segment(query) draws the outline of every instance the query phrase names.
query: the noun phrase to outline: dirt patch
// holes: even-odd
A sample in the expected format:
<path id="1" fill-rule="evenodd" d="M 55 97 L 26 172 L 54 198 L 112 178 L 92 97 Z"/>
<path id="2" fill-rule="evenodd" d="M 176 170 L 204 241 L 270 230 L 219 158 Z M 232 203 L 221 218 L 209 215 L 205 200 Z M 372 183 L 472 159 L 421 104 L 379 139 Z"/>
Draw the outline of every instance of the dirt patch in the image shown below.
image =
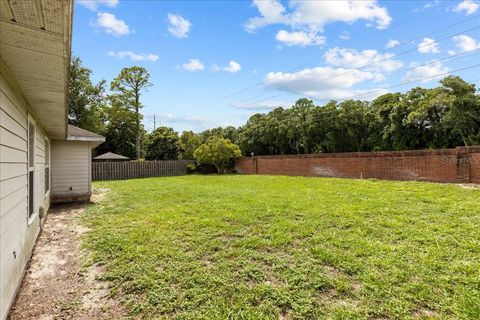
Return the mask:
<path id="1" fill-rule="evenodd" d="M 43 230 L 38 240 L 15 303 L 9 315 L 10 320 L 25 319 L 39 319 L 43 320 L 58 319 L 117 319 L 125 317 L 125 313 L 119 302 L 110 297 L 107 284 L 97 280 L 103 269 L 96 265 L 86 268 L 82 268 L 83 262 L 82 253 L 79 247 L 79 237 L 89 230 L 77 224 L 77 217 L 85 210 L 85 205 L 55 207 L 50 210 Z"/>
<path id="2" fill-rule="evenodd" d="M 422 308 L 424 309 L 421 309 L 414 311 L 413 316 L 415 319 L 433 318 L 431 319 L 438 317 L 438 314 L 434 311 L 427 308 Z"/>
<path id="3" fill-rule="evenodd" d="M 471 183 L 469 184 L 458 184 L 458 186 L 462 187 L 460 188 L 469 189 L 480 189 L 480 184 L 475 184 Z"/>
<path id="4" fill-rule="evenodd" d="M 102 202 L 109 191 L 109 189 L 105 188 L 99 188 L 97 189 L 93 189 L 92 192 L 91 198 L 91 202 L 96 204 Z"/>

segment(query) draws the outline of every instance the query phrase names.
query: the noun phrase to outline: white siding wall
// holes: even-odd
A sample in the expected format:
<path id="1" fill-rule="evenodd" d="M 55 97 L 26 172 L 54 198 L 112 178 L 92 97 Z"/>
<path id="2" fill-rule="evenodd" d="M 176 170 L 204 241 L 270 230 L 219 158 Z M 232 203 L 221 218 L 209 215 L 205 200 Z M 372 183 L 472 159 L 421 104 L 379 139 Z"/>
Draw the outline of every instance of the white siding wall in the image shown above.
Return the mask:
<path id="1" fill-rule="evenodd" d="M 89 196 L 90 192 L 91 174 L 90 170 L 91 162 L 91 147 L 88 142 L 70 141 L 53 141 L 51 150 L 52 184 L 52 198 L 59 198 L 73 196 Z"/>
<path id="2" fill-rule="evenodd" d="M 21 280 L 25 267 L 29 259 L 36 239 L 40 229 L 39 208 L 44 207 L 47 211 L 49 203 L 49 199 L 45 197 L 44 182 L 44 165 L 45 161 L 44 152 L 45 134 L 37 120 L 36 125 L 35 190 L 35 207 L 37 214 L 28 221 L 27 152 L 27 137 L 28 119 L 27 106 L 24 99 L 0 73 L 0 269 L 0 320 L 5 318 Z"/>

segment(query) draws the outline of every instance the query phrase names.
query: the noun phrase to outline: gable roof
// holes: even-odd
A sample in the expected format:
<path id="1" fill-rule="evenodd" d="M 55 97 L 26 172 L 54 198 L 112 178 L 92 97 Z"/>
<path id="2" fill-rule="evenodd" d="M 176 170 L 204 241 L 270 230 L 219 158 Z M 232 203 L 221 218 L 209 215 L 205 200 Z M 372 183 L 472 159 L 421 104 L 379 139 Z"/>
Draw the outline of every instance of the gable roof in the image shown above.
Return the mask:
<path id="1" fill-rule="evenodd" d="M 69 124 L 68 127 L 67 141 L 76 141 L 99 142 L 103 142 L 105 141 L 105 137 L 78 127 Z"/>
<path id="2" fill-rule="evenodd" d="M 110 152 L 108 152 L 93 158 L 93 160 L 128 160 L 131 158 Z"/>

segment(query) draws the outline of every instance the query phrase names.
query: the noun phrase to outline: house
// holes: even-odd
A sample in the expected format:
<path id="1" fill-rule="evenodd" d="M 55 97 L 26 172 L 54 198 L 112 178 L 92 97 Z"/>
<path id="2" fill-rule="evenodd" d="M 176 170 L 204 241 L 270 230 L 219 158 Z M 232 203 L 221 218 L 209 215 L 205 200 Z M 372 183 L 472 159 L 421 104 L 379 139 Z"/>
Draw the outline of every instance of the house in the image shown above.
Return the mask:
<path id="1" fill-rule="evenodd" d="M 51 201 L 57 199 L 86 199 L 90 192 L 90 148 L 103 141 L 101 137 L 67 125 L 67 101 L 72 28 L 73 0 L 57 1 L 0 1 L 0 319 L 5 319 L 13 301 Z"/>
<path id="2" fill-rule="evenodd" d="M 101 143 L 105 141 L 104 137 L 80 128 L 68 124 L 66 140 L 58 140 L 52 141 L 51 154 L 51 180 L 52 184 L 51 201 L 54 203 L 77 201 L 89 201 L 91 194 L 91 185 L 92 169 L 91 165 L 92 161 L 92 149 Z"/>
<path id="3" fill-rule="evenodd" d="M 131 159 L 127 157 L 117 154 L 111 152 L 107 152 L 107 153 L 102 154 L 93 158 L 93 161 L 96 162 L 111 162 L 128 161 Z"/>

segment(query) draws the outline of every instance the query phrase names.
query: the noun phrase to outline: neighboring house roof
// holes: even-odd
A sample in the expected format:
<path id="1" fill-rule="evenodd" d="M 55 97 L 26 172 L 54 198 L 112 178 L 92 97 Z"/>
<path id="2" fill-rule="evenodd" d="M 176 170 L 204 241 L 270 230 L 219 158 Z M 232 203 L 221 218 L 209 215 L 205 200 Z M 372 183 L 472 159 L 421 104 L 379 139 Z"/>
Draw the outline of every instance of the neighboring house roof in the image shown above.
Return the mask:
<path id="1" fill-rule="evenodd" d="M 68 80 L 71 48 L 73 7 L 73 0 L 49 1 L 10 1 L 0 0 L 0 68 L 1 72 L 20 94 L 31 108 L 31 112 L 37 122 L 42 125 L 49 137 L 54 140 L 65 140 L 67 133 L 67 112 Z"/>
<path id="2" fill-rule="evenodd" d="M 105 141 L 105 137 L 78 127 L 69 124 L 68 126 L 68 130 L 67 141 L 77 141 L 96 142 L 103 142 Z"/>
<path id="3" fill-rule="evenodd" d="M 108 152 L 93 158 L 93 160 L 129 160 L 129 158 L 128 157 L 117 154 L 110 152 Z"/>

